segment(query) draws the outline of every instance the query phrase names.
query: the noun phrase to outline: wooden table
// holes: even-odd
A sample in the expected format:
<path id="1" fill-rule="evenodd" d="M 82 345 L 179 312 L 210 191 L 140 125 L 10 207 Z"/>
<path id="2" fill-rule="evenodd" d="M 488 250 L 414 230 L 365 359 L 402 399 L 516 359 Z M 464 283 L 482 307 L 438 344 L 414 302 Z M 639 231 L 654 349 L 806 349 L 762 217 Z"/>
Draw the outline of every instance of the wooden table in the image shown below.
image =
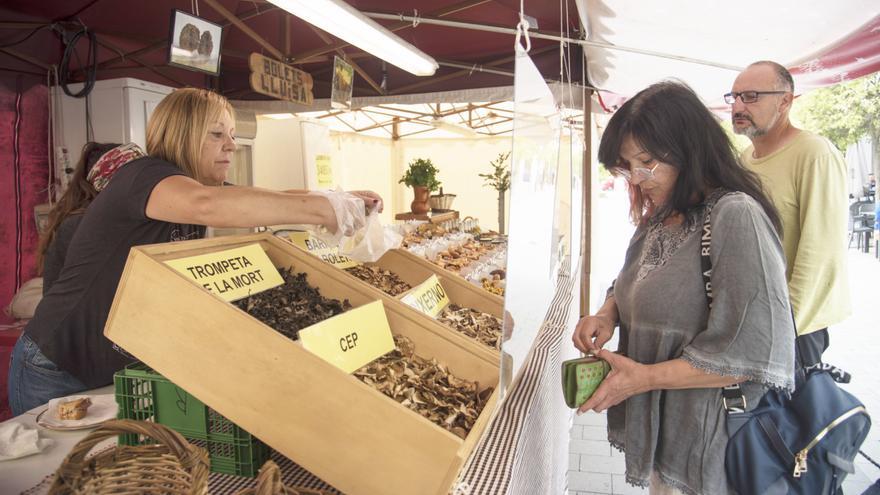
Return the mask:
<path id="1" fill-rule="evenodd" d="M 426 221 L 435 224 L 446 222 L 451 220 L 455 220 L 459 218 L 459 212 L 456 210 L 443 211 L 445 212 L 433 213 L 417 214 L 410 212 L 395 214 L 395 220 L 417 220 Z"/>

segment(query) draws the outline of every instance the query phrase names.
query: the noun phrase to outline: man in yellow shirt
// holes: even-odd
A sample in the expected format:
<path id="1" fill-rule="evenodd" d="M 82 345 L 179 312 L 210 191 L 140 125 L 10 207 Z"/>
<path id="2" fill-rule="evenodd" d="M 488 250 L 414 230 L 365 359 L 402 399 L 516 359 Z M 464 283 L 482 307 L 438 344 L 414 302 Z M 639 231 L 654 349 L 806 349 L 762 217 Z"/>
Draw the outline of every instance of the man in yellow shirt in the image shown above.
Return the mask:
<path id="1" fill-rule="evenodd" d="M 797 346 L 805 365 L 818 363 L 829 342 L 828 327 L 847 318 L 851 312 L 846 265 L 846 224 L 848 212 L 845 163 L 841 154 L 826 138 L 795 128 L 789 120 L 794 88 L 792 75 L 780 63 L 760 61 L 752 64 L 739 74 L 725 99 L 732 107 L 733 132 L 746 135 L 752 142 L 741 157 L 745 166 L 759 175 L 783 222 L 783 246 L 786 258 L 788 285 L 798 333 Z"/>

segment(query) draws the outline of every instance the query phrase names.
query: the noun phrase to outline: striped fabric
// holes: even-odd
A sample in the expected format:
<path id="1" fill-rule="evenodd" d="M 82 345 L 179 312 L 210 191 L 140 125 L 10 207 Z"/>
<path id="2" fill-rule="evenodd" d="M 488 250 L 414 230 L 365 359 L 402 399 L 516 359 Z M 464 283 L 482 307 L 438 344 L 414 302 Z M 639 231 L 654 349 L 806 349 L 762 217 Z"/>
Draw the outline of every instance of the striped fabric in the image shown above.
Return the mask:
<path id="1" fill-rule="evenodd" d="M 575 281 L 566 275 L 568 268 L 563 267 L 546 319 L 518 377 L 461 473 L 453 492 L 457 495 L 564 493 L 568 458 L 568 431 L 570 427 L 571 411 L 564 407 L 560 389 L 560 370 L 570 330 L 569 315 L 573 299 L 572 290 Z M 555 439 L 564 438 L 563 443 L 558 445 Z"/>

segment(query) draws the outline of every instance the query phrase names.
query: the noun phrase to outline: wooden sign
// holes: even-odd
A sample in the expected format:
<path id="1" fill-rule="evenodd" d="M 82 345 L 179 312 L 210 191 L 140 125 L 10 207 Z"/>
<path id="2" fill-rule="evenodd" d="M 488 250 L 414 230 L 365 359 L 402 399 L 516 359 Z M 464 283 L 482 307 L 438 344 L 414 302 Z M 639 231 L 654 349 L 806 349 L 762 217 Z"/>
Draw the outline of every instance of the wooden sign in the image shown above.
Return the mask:
<path id="1" fill-rule="evenodd" d="M 353 372 L 394 349 L 394 342 L 382 301 L 374 301 L 318 323 L 300 331 L 299 336 L 304 348 L 348 373 Z"/>
<path id="2" fill-rule="evenodd" d="M 283 280 L 279 273 L 259 244 L 253 244 L 247 246 L 195 256 L 165 261 L 166 264 L 189 279 L 227 301 L 233 301 L 283 284 Z"/>
<path id="3" fill-rule="evenodd" d="M 359 265 L 359 263 L 346 256 L 340 254 L 337 247 L 330 247 L 321 240 L 311 235 L 311 232 L 295 232 L 288 234 L 288 239 L 295 245 L 305 250 L 326 262 L 342 269 L 353 267 Z"/>
<path id="4" fill-rule="evenodd" d="M 278 61 L 253 52 L 249 58 L 249 65 L 251 70 L 250 83 L 252 91 L 279 99 L 309 105 L 313 104 L 313 81 L 310 74 Z"/>
<path id="5" fill-rule="evenodd" d="M 401 298 L 401 301 L 408 305 L 433 318 L 435 318 L 450 302 L 447 294 L 436 275 L 432 275 L 429 279 L 415 287 L 407 294 Z"/>

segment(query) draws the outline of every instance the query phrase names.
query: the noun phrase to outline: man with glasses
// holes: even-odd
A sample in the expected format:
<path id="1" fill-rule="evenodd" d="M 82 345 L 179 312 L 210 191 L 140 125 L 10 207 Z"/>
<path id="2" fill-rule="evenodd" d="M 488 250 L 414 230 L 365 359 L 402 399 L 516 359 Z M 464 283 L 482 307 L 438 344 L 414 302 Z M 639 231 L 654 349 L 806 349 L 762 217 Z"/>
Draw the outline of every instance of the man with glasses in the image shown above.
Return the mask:
<path id="1" fill-rule="evenodd" d="M 799 335 L 797 344 L 806 364 L 818 363 L 829 342 L 827 328 L 845 319 L 850 313 L 846 266 L 846 225 L 847 211 L 846 165 L 841 154 L 830 141 L 823 137 L 794 127 L 789 119 L 794 87 L 792 76 L 786 68 L 772 61 L 759 61 L 748 66 L 736 79 L 730 92 L 723 97 L 731 106 L 733 131 L 748 137 L 753 145 L 744 150 L 741 158 L 745 166 L 759 175 L 783 222 L 783 246 L 787 262 L 787 275 L 791 300 Z"/>

